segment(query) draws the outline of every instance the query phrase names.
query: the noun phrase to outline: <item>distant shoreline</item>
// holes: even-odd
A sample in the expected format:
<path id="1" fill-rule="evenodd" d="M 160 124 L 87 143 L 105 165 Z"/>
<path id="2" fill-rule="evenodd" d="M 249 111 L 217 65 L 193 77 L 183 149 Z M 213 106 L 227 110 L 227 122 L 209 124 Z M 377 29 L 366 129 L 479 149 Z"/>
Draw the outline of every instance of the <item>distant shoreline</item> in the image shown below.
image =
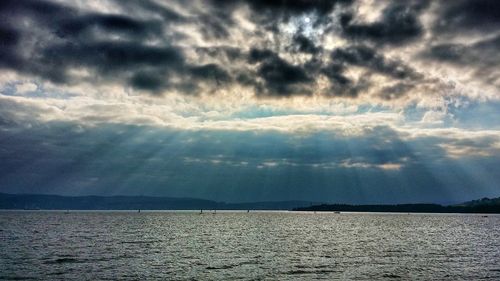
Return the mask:
<path id="1" fill-rule="evenodd" d="M 0 209 L 0 213 L 12 213 L 16 212 L 27 213 L 31 212 L 36 213 L 36 212 L 45 213 L 69 213 L 67 214 L 76 213 L 125 213 L 137 214 L 148 213 L 184 213 L 188 214 L 191 213 L 200 214 L 200 209 L 182 209 L 178 210 L 168 209 L 141 209 L 140 211 L 132 209 L 51 209 Z M 406 212 L 362 211 L 308 211 L 292 209 L 293 210 L 265 209 L 260 210 L 256 209 L 251 209 L 249 213 L 288 213 L 292 214 L 296 213 L 333 214 L 339 215 L 354 214 L 370 214 L 393 215 L 475 215 L 479 216 L 484 215 L 500 215 L 500 212 L 487 212 L 483 213 L 473 212 Z M 249 212 L 247 210 L 237 209 L 226 209 L 222 210 L 217 210 L 216 214 L 240 213 L 244 214 Z M 214 214 L 213 210 L 203 210 L 202 215 L 210 215 Z"/>
<path id="2" fill-rule="evenodd" d="M 151 196 L 69 196 L 34 194 L 12 194 L 0 193 L 0 209 L 31 210 L 137 210 L 208 210 L 245 210 L 291 210 L 294 208 L 302 206 L 308 206 L 318 203 L 309 201 L 270 201 L 256 202 L 230 203 L 194 198 L 157 197 Z"/>
<path id="3" fill-rule="evenodd" d="M 317 202 L 294 200 L 296 201 L 272 201 L 237 203 L 231 203 L 192 198 L 157 197 L 147 196 L 68 196 L 33 194 L 12 194 L 0 193 L 0 209 L 9 210 L 70 210 L 135 211 L 139 210 L 176 211 L 186 211 L 191 210 L 209 212 L 215 210 L 220 211 L 224 210 L 245 211 L 298 211 L 349 212 L 373 212 L 398 213 L 500 213 L 500 198 L 489 199 L 485 198 L 454 205 L 444 205 L 424 203 L 411 204 L 375 205 L 323 204 Z"/>
<path id="4" fill-rule="evenodd" d="M 457 213 L 468 214 L 500 214 L 500 205 L 496 204 L 457 205 L 445 206 L 437 204 L 408 204 L 386 205 L 356 205 L 334 204 L 322 204 L 313 206 L 293 208 L 294 211 L 311 211 L 334 212 L 348 212 L 395 213 L 448 213 L 453 214 Z"/>

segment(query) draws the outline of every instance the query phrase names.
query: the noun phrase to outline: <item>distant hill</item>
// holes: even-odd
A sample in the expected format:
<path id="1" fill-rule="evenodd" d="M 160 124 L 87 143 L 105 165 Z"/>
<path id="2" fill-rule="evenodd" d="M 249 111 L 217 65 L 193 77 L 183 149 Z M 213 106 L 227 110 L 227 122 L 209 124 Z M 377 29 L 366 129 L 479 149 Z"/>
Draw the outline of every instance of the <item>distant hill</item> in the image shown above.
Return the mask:
<path id="1" fill-rule="evenodd" d="M 189 198 L 156 197 L 146 196 L 74 196 L 76 197 L 53 195 L 27 194 L 10 194 L 0 193 L 0 209 L 29 209 L 34 210 L 38 209 L 49 210 L 136 210 L 140 209 L 147 210 L 200 210 L 198 209 L 211 210 L 215 209 L 222 210 L 290 210 L 297 207 L 304 206 L 308 206 L 314 203 L 303 201 L 257 202 L 243 203 L 231 203 L 219 202 L 208 200 Z"/>
<path id="2" fill-rule="evenodd" d="M 372 205 L 323 204 L 319 204 L 307 201 L 280 201 L 237 203 L 228 203 L 192 198 L 155 197 L 149 196 L 67 196 L 32 194 L 10 194 L 0 193 L 0 209 L 51 210 L 167 210 L 253 210 L 285 210 L 308 211 L 334 211 L 357 212 L 393 212 L 442 213 L 500 213 L 500 198 L 484 198 L 453 205 L 425 204 Z"/>
<path id="3" fill-rule="evenodd" d="M 499 206 L 500 204 L 500 197 L 496 198 L 491 198 L 493 199 L 488 198 L 484 198 L 476 200 L 466 202 L 456 205 L 459 206 Z"/>
<path id="4" fill-rule="evenodd" d="M 342 211 L 349 212 L 397 212 L 410 213 L 408 212 L 417 213 L 500 213 L 500 197 L 492 199 L 487 198 L 471 201 L 455 205 L 423 204 L 408 204 L 386 205 L 356 205 L 334 204 L 324 204 L 305 207 L 293 208 L 297 211 L 331 211 L 338 212 Z"/>

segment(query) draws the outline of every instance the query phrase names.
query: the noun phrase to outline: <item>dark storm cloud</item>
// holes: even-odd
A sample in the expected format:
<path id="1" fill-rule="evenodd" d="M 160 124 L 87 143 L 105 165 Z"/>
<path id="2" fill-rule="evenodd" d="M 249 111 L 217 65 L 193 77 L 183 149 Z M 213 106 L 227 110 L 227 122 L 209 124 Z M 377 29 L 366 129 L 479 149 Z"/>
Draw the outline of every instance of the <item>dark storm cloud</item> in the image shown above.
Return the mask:
<path id="1" fill-rule="evenodd" d="M 500 27 L 500 2 L 495 0 L 457 0 L 455 1 L 444 1 L 440 3 L 438 17 L 434 24 L 435 32 L 441 35 L 457 34 L 466 31 L 471 31 L 479 33 L 483 33 L 489 31 L 497 31 Z"/>
<path id="2" fill-rule="evenodd" d="M 235 61 L 245 59 L 246 55 L 242 49 L 236 47 L 226 46 L 219 46 L 215 47 L 196 47 L 196 52 L 200 58 L 204 60 L 208 58 L 213 59 L 227 63 Z"/>
<path id="3" fill-rule="evenodd" d="M 167 80 L 172 75 L 191 77 L 193 85 L 202 80 L 213 79 L 226 82 L 230 79 L 226 71 L 216 64 L 200 65 L 186 63 L 182 49 L 167 42 L 157 45 L 144 44 L 143 40 L 159 38 L 167 39 L 162 35 L 167 22 L 186 20 L 177 14 L 153 2 L 144 1 L 136 2 L 129 1 L 124 3 L 126 7 L 133 7 L 156 12 L 163 16 L 163 20 L 153 20 L 135 19 L 127 15 L 115 14 L 103 14 L 79 11 L 74 8 L 46 1 L 3 1 L 0 5 L 0 36 L 2 40 L 0 54 L 0 67 L 13 69 L 20 72 L 37 75 L 56 83 L 79 83 L 70 74 L 71 68 L 87 68 L 98 81 L 126 81 L 135 88 L 157 92 L 167 89 L 186 89 L 185 85 L 171 83 Z M 22 40 L 29 42 L 33 33 L 39 41 L 33 46 L 24 45 Z M 16 29 L 11 26 L 21 27 L 23 19 L 28 19 L 33 27 Z M 120 40 L 109 40 L 109 36 L 120 36 Z M 197 89 L 195 84 L 190 89 Z"/>
<path id="4" fill-rule="evenodd" d="M 141 64 L 152 64 L 157 66 L 161 64 L 173 61 L 178 62 L 182 60 L 181 54 L 172 48 L 155 48 L 125 41 L 108 41 L 95 38 L 101 33 L 105 36 L 125 33 L 129 38 L 134 39 L 142 38 L 151 32 L 158 33 L 161 29 L 158 23 L 144 22 L 120 15 L 105 15 L 93 13 L 82 13 L 72 8 L 50 2 L 40 1 L 6 1 L 1 4 L 0 14 L 4 19 L 2 23 L 21 26 L 20 22 L 27 17 L 31 22 L 31 28 L 22 31 L 25 40 L 30 40 L 29 35 L 38 32 L 35 40 L 48 40 L 39 42 L 31 49 L 20 42 L 13 48 L 3 50 L 3 56 L 12 58 L 3 65 L 22 72 L 39 75 L 59 83 L 69 82 L 67 75 L 67 68 L 73 66 L 86 66 L 96 69 L 102 74 L 112 72 L 116 69 L 120 69 Z M 94 34 L 89 34 L 93 29 L 100 29 Z"/>
<path id="5" fill-rule="evenodd" d="M 10 67 L 11 65 L 15 65 L 19 63 L 19 58 L 15 55 L 15 49 L 20 40 L 21 32 L 9 26 L 0 26 L 0 67 Z"/>
<path id="6" fill-rule="evenodd" d="M 331 59 L 327 63 L 314 57 L 305 63 L 293 65 L 283 59 L 276 53 L 267 49 L 252 49 L 248 54 L 248 63 L 257 65 L 256 79 L 246 76 L 248 83 L 256 86 L 258 94 L 272 96 L 306 95 L 312 93 L 316 83 L 314 78 L 324 74 L 331 82 L 330 95 L 349 97 L 355 98 L 362 92 L 371 86 L 368 76 L 375 73 L 387 76 L 399 81 L 405 81 L 392 88 L 385 88 L 386 93 L 384 99 L 397 98 L 402 96 L 422 79 L 422 75 L 398 59 L 388 59 L 368 46 L 360 45 L 355 45 L 336 49 L 331 54 Z M 363 67 L 366 71 L 366 77 L 355 81 L 348 78 L 345 73 L 352 66 Z M 264 83 L 259 83 L 260 79 Z"/>
<path id="7" fill-rule="evenodd" d="M 78 37 L 90 32 L 94 29 L 98 29 L 97 31 L 114 33 L 121 34 L 119 33 L 129 34 L 131 38 L 138 39 L 143 39 L 149 36 L 160 34 L 162 29 L 161 22 L 157 21 L 139 21 L 123 15 L 109 15 L 92 14 L 74 18 L 61 19 L 55 28 L 57 36 L 64 38 L 71 37 Z"/>
<path id="8" fill-rule="evenodd" d="M 314 55 L 318 54 L 322 50 L 320 47 L 316 46 L 314 42 L 312 40 L 305 36 L 301 34 L 297 34 L 293 37 L 292 46 L 292 51 L 307 53 Z"/>
<path id="9" fill-rule="evenodd" d="M 271 31 L 276 30 L 277 26 L 280 22 L 288 22 L 291 17 L 306 14 L 315 14 L 320 15 L 315 18 L 313 24 L 316 26 L 330 21 L 330 17 L 329 15 L 337 6 L 349 6 L 354 0 L 270 0 L 272 1 L 262 0 L 253 1 L 251 0 L 241 0 L 238 2 L 247 4 L 253 12 L 255 20 Z"/>
<path id="10" fill-rule="evenodd" d="M 428 58 L 459 65 L 477 65 L 481 66 L 497 64 L 500 62 L 500 56 L 497 51 L 500 50 L 500 36 L 498 36 L 493 38 L 484 40 L 473 44 L 462 44 L 452 43 L 438 44 L 433 46 L 423 54 Z"/>
<path id="11" fill-rule="evenodd" d="M 321 14 L 326 14 L 332 11 L 337 3 L 349 3 L 353 1 L 347 0 L 306 0 L 258 0 L 254 1 L 250 0 L 246 2 L 255 10 L 260 12 L 265 11 L 273 11 L 280 10 L 292 13 L 301 13 L 313 11 L 317 12 Z"/>
<path id="12" fill-rule="evenodd" d="M 343 48 L 339 48 L 333 51 L 331 57 L 333 62 L 353 65 L 365 67 L 375 72 L 387 75 L 399 79 L 411 78 L 416 79 L 420 76 L 415 71 L 400 61 L 386 59 L 383 55 L 379 54 L 373 49 L 366 46 L 352 46 L 354 47 Z"/>
<path id="13" fill-rule="evenodd" d="M 429 61 L 444 63 L 449 66 L 467 68 L 473 79 L 481 81 L 487 85 L 500 89 L 498 65 L 500 64 L 500 36 L 497 35 L 500 28 L 500 2 L 493 0 L 480 0 L 472 1 L 462 0 L 441 2 L 438 7 L 435 21 L 432 25 L 432 35 L 435 42 L 426 50 L 422 52 L 421 56 Z M 476 37 L 469 43 L 460 39 L 459 43 L 453 38 L 466 38 L 472 36 Z"/>
<path id="14" fill-rule="evenodd" d="M 118 71 L 142 66 L 146 66 L 162 68 L 167 68 L 179 66 L 183 63 L 183 57 L 179 50 L 173 47 L 162 47 L 146 46 L 141 44 L 125 42 L 94 42 L 92 43 L 76 45 L 70 43 L 57 45 L 46 48 L 43 52 L 40 60 L 44 63 L 48 63 L 73 65 L 85 65 L 99 69 L 102 73 Z"/>
<path id="15" fill-rule="evenodd" d="M 395 1 L 388 6 L 383 12 L 381 19 L 373 23 L 357 23 L 355 16 L 351 13 L 342 14 L 340 21 L 344 34 L 349 37 L 355 40 L 362 39 L 370 40 L 377 43 L 386 44 L 400 44 L 412 40 L 421 36 L 424 31 L 419 19 L 420 14 L 427 6 L 428 1 L 409 2 L 405 1 Z"/>
<path id="16" fill-rule="evenodd" d="M 189 20 L 182 15 L 166 6 L 150 0 L 139 1 L 135 0 L 116 0 L 114 1 L 117 5 L 122 7 L 124 11 L 134 11 L 138 10 L 142 12 L 146 12 L 155 15 L 159 15 L 164 22 L 169 23 L 174 23 L 185 22 Z"/>
<path id="17" fill-rule="evenodd" d="M 339 62 L 334 62 L 329 65 L 325 66 L 320 69 L 320 73 L 326 76 L 330 80 L 331 86 L 331 90 L 328 95 L 355 98 L 363 91 L 367 89 L 370 85 L 369 81 L 365 79 L 361 79 L 358 81 L 354 81 L 348 78 L 344 74 L 346 70 L 346 64 Z"/>
<path id="18" fill-rule="evenodd" d="M 278 56 L 279 55 L 269 50 L 252 49 L 249 54 L 248 61 L 253 64 L 258 64 L 257 77 L 263 80 L 263 84 L 257 84 L 258 94 L 262 95 L 279 96 L 299 95 L 310 94 L 309 85 L 313 80 L 308 74 L 302 66 L 293 65 Z"/>
<path id="19" fill-rule="evenodd" d="M 98 73 L 101 79 L 126 79 L 128 72 L 139 72 L 145 69 L 151 68 L 160 73 L 165 73 L 172 70 L 182 69 L 184 62 L 183 54 L 177 49 L 173 47 L 160 47 L 146 46 L 140 43 L 126 42 L 105 42 L 92 42 L 76 44 L 70 43 L 55 44 L 44 49 L 37 55 L 36 60 L 31 60 L 24 62 L 19 66 L 13 66 L 39 75 L 58 83 L 72 83 L 72 77 L 66 72 L 72 67 L 85 67 Z"/>
<path id="20" fill-rule="evenodd" d="M 231 19 L 231 14 L 224 11 L 216 10 L 211 14 L 203 14 L 196 18 L 199 23 L 201 28 L 201 32 L 205 39 L 211 40 L 218 40 L 226 38 L 230 36 L 230 33 L 226 27 L 231 26 L 235 23 Z"/>
<path id="21" fill-rule="evenodd" d="M 321 69 L 321 73 L 328 77 L 332 84 L 332 92 L 339 96 L 352 97 L 357 97 L 359 93 L 370 88 L 371 83 L 366 76 L 376 73 L 391 77 L 399 82 L 394 86 L 383 88 L 379 96 L 386 100 L 398 98 L 404 96 L 417 83 L 422 79 L 422 75 L 401 61 L 394 59 L 388 59 L 368 46 L 360 45 L 355 45 L 348 47 L 335 49 L 331 54 L 331 63 Z M 365 77 L 355 82 L 345 76 L 345 72 L 352 66 L 363 67 L 367 72 Z"/>
<path id="22" fill-rule="evenodd" d="M 16 45 L 20 39 L 20 35 L 18 31 L 12 28 L 11 28 L 4 26 L 0 27 L 0 45 L 5 48 Z"/>
<path id="23" fill-rule="evenodd" d="M 214 0 L 210 0 L 217 7 L 224 9 L 233 9 L 240 5 L 246 5 L 258 14 L 265 14 L 274 16 L 278 15 L 287 17 L 294 14 L 299 14 L 315 12 L 321 15 L 330 14 L 337 4 L 349 4 L 353 2 L 352 0 L 238 0 L 234 1 Z"/>
<path id="24" fill-rule="evenodd" d="M 205 64 L 207 65 L 196 66 L 191 68 L 190 71 L 192 77 L 197 78 L 204 80 L 215 80 L 217 84 L 226 83 L 230 81 L 232 79 L 228 72 L 216 64 Z"/>
<path id="25" fill-rule="evenodd" d="M 68 16 L 72 15 L 75 11 L 73 9 L 54 3 L 46 1 L 40 1 L 24 0 L 20 1 L 12 0 L 6 0 L 0 2 L 0 11 L 3 16 L 11 16 L 22 15 L 40 17 L 46 21 L 51 19 L 55 17 L 57 18 L 63 16 L 63 15 Z"/>
<path id="26" fill-rule="evenodd" d="M 345 71 L 345 67 L 342 64 L 338 63 L 333 63 L 328 66 L 327 66 L 322 69 L 322 73 L 328 77 L 334 84 L 345 85 L 351 84 L 351 80 L 344 76 L 343 72 Z"/>
<path id="27" fill-rule="evenodd" d="M 384 87 L 378 96 L 385 100 L 391 100 L 399 98 L 403 96 L 409 91 L 415 87 L 415 84 L 411 83 L 408 83 L 400 82 L 396 84 L 391 86 Z"/>
<path id="28" fill-rule="evenodd" d="M 423 13 L 428 12 L 429 1 L 391 1 L 375 22 L 365 23 L 355 11 L 360 1 L 339 0 L 335 1 L 320 0 L 224 1 L 181 2 L 133 1 L 111 1 L 116 5 L 111 13 L 79 8 L 75 5 L 44 0 L 36 1 L 26 0 L 16 1 L 6 0 L 0 2 L 0 67 L 63 84 L 75 84 L 86 82 L 99 84 L 116 83 L 158 94 L 171 91 L 192 94 L 203 92 L 213 92 L 220 87 L 239 85 L 252 88 L 258 97 L 286 97 L 294 95 L 322 94 L 332 96 L 356 97 L 376 86 L 370 79 L 370 74 L 382 74 L 393 80 L 389 85 L 383 85 L 385 93 L 380 95 L 383 99 L 401 97 L 409 93 L 424 75 L 412 67 L 411 63 L 387 58 L 385 52 L 414 42 L 426 32 L 420 20 Z M 473 1 L 451 1 L 439 3 L 437 10 L 438 21 L 430 25 L 434 36 L 440 32 L 454 27 L 482 32 L 481 25 L 488 31 L 498 23 L 497 1 Z M 490 67 L 499 60 L 492 50 L 498 49 L 497 41 L 484 39 L 481 43 L 463 46 L 445 42 L 435 42 L 424 57 L 436 61 L 453 64 L 485 65 Z M 326 51 L 324 37 L 329 33 L 347 40 L 343 47 Z M 367 75 L 355 81 L 347 75 L 352 66 L 364 68 Z M 249 31 L 240 25 L 241 10 L 248 12 L 248 20 L 255 24 L 255 30 Z M 317 78 L 326 76 L 331 84 L 330 92 L 319 92 Z M 282 30 L 283 24 L 293 24 L 297 29 L 289 34 Z M 73 70 L 83 70 L 88 76 L 77 76 Z M 249 44 L 234 45 L 242 40 Z M 318 30 L 325 32 L 320 35 L 313 32 Z M 200 37 L 205 42 L 198 47 Z"/>
<path id="29" fill-rule="evenodd" d="M 355 0 L 255 0 L 237 0 L 233 1 L 215 0 L 210 0 L 210 7 L 214 12 L 210 15 L 220 20 L 231 19 L 232 15 L 234 11 L 241 8 L 250 10 L 251 16 L 251 20 L 259 25 L 260 32 L 265 31 L 276 33 L 279 31 L 278 25 L 285 22 L 289 22 L 294 17 L 309 14 L 319 15 L 313 19 L 313 25 L 316 26 L 327 23 L 331 21 L 330 15 L 336 8 L 349 6 Z"/>
<path id="30" fill-rule="evenodd" d="M 434 42 L 425 50 L 420 55 L 420 57 L 432 62 L 441 63 L 445 64 L 449 67 L 460 67 L 467 70 L 471 74 L 471 78 L 482 82 L 486 85 L 495 87 L 500 90 L 498 65 L 500 64 L 500 37 L 497 32 L 500 28 L 500 2 L 493 0 L 477 0 L 473 1 L 462 0 L 450 1 L 440 2 L 437 9 L 436 19 L 431 26 L 431 34 Z M 461 40 L 453 40 L 460 37 Z M 464 39 L 471 38 L 470 40 L 463 40 Z"/>
<path id="31" fill-rule="evenodd" d="M 498 65 L 500 65 L 500 35 L 492 38 L 487 39 L 471 44 L 446 43 L 438 44 L 432 46 L 421 54 L 424 59 L 437 62 L 445 63 L 449 65 L 468 68 L 476 79 L 481 80 L 490 85 L 495 86 L 500 89 L 500 81 L 498 81 L 499 74 L 498 71 Z"/>
<path id="32" fill-rule="evenodd" d="M 149 72 L 145 71 L 143 72 L 137 72 L 131 77 L 129 81 L 130 85 L 137 89 L 148 90 L 154 92 L 160 91 L 168 86 L 165 77 L 155 72 Z"/>

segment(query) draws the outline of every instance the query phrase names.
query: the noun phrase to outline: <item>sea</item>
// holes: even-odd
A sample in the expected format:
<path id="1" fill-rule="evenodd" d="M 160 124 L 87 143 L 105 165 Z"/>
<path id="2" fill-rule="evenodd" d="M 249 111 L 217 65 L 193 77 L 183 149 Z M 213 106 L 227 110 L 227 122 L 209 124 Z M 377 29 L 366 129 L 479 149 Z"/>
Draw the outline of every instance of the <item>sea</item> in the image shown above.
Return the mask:
<path id="1" fill-rule="evenodd" d="M 149 211 L 0 211 L 0 280 L 500 280 L 500 215 L 358 213 L 337 213 L 243 211 L 203 211 Z"/>

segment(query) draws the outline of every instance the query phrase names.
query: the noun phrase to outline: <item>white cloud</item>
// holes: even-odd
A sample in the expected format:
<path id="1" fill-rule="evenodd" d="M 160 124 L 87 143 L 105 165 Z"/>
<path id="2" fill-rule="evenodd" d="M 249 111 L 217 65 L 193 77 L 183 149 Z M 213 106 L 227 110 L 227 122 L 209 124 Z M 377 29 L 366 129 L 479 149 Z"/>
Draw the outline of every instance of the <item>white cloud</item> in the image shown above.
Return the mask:
<path id="1" fill-rule="evenodd" d="M 38 87 L 35 83 L 31 82 L 23 82 L 25 83 L 20 83 L 16 85 L 16 93 L 22 95 L 27 94 L 27 93 L 36 91 L 38 88 Z"/>

